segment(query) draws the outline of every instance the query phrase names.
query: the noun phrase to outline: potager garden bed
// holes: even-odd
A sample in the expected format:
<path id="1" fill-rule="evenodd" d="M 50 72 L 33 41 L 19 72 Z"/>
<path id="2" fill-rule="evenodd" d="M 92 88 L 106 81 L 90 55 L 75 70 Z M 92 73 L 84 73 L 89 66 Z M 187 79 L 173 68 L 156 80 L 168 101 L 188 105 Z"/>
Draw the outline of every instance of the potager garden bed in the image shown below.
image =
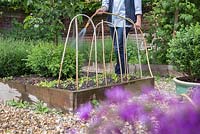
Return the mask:
<path id="1" fill-rule="evenodd" d="M 72 20 L 69 26 L 68 32 L 64 46 L 62 45 L 58 46 L 46 45 L 38 45 L 33 48 L 25 61 L 27 62 L 26 64 L 31 70 L 35 75 L 30 75 L 18 77 L 13 77 L 12 79 L 6 78 L 0 81 L 6 84 L 11 88 L 16 90 L 20 94 L 18 97 L 23 100 L 30 101 L 40 100 L 45 102 L 50 106 L 54 107 L 59 108 L 66 111 L 73 111 L 79 107 L 80 105 L 89 101 L 98 101 L 104 99 L 104 91 L 113 87 L 120 86 L 126 89 L 131 91 L 134 95 L 138 95 L 144 87 L 148 87 L 150 89 L 154 89 L 154 79 L 151 70 L 148 58 L 148 52 L 147 47 L 145 47 L 146 57 L 148 65 L 149 73 L 150 75 L 148 77 L 144 77 L 142 73 L 140 50 L 139 41 L 137 40 L 133 45 L 137 48 L 136 53 L 138 53 L 138 57 L 139 67 L 138 72 L 130 72 L 128 65 L 128 61 L 127 44 L 125 44 L 125 50 L 124 56 L 126 60 L 125 67 L 125 73 L 122 73 L 122 68 L 121 61 L 118 55 L 113 55 L 114 47 L 113 40 L 106 45 L 104 34 L 104 24 L 109 23 L 103 20 L 95 26 L 91 19 L 86 15 L 76 15 Z M 91 44 L 83 44 L 88 45 L 89 50 L 90 51 L 86 52 L 88 56 L 86 69 L 84 70 L 81 62 L 84 56 L 80 54 L 80 42 L 83 41 L 87 26 L 89 25 L 89 21 L 92 26 L 94 31 L 91 41 L 88 42 Z M 88 17 L 89 20 L 86 27 L 80 32 L 78 32 L 78 21 L 77 19 L 79 16 Z M 114 68 L 113 60 L 113 56 L 118 56 L 119 61 L 120 65 L 120 74 L 116 74 L 110 71 Z M 101 44 L 101 48 L 97 48 L 97 37 L 96 33 L 99 26 L 102 26 L 101 32 L 102 34 L 100 40 Z M 70 32 L 73 23 L 75 26 L 75 38 L 70 38 Z M 100 73 L 98 63 L 101 56 L 102 67 L 102 71 Z M 146 42 L 142 33 L 142 43 L 146 46 Z M 110 56 L 106 51 L 108 44 L 110 47 Z M 108 67 L 106 66 L 106 62 L 108 63 L 109 60 L 112 66 Z M 91 62 L 93 62 L 93 67 L 91 72 Z M 67 46 L 73 46 L 71 49 L 67 48 Z M 47 76 L 51 78 L 43 77 L 38 77 L 40 76 Z M 136 35 L 135 35 L 138 40 L 137 33 Z M 104 58 L 107 56 L 107 59 Z"/>
<path id="2" fill-rule="evenodd" d="M 149 78 L 135 79 L 118 83 L 115 83 L 107 85 L 96 87 L 98 86 L 89 84 L 91 86 L 84 89 L 80 89 L 84 87 L 81 86 L 79 90 L 74 90 L 75 85 L 73 83 L 69 83 L 67 87 L 63 87 L 66 85 L 67 81 L 62 81 L 64 82 L 60 84 L 60 87 L 58 87 L 56 82 L 54 81 L 49 81 L 48 83 L 47 79 L 46 79 L 39 77 L 28 76 L 26 77 L 18 77 L 14 78 L 11 80 L 1 80 L 3 83 L 8 85 L 11 89 L 15 89 L 20 94 L 18 97 L 23 100 L 27 101 L 32 102 L 39 100 L 44 102 L 48 104 L 50 106 L 56 108 L 61 109 L 64 111 L 72 111 L 78 108 L 80 105 L 85 103 L 89 101 L 96 101 L 103 100 L 105 97 L 104 93 L 106 89 L 110 89 L 112 87 L 119 86 L 123 87 L 131 92 L 136 95 L 140 94 L 142 87 L 148 87 L 153 89 L 154 85 L 154 78 Z M 82 84 L 84 85 L 86 81 Z"/>

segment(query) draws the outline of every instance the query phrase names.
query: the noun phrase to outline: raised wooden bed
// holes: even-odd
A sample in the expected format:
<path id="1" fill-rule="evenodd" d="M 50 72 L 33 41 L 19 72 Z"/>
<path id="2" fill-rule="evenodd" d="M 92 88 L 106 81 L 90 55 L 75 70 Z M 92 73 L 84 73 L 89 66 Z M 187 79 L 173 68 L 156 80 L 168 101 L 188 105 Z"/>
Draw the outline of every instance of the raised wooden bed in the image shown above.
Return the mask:
<path id="1" fill-rule="evenodd" d="M 93 99 L 99 100 L 103 100 L 105 98 L 104 93 L 105 90 L 110 88 L 113 86 L 122 86 L 126 89 L 131 91 L 134 95 L 136 95 L 140 94 L 142 86 L 143 87 L 155 88 L 154 87 L 154 78 L 141 78 L 143 79 L 138 79 L 127 82 L 122 83 L 113 85 L 93 88 L 84 89 L 76 91 L 65 90 L 63 89 L 50 88 L 40 87 L 32 85 L 25 85 L 12 81 L 2 82 L 10 86 L 10 88 L 14 88 L 18 90 L 21 94 L 21 99 L 28 101 L 34 101 L 28 96 L 34 96 L 38 99 L 43 101 L 49 105 L 50 106 L 56 108 L 58 108 L 65 111 L 73 111 L 80 105 L 89 101 Z"/>

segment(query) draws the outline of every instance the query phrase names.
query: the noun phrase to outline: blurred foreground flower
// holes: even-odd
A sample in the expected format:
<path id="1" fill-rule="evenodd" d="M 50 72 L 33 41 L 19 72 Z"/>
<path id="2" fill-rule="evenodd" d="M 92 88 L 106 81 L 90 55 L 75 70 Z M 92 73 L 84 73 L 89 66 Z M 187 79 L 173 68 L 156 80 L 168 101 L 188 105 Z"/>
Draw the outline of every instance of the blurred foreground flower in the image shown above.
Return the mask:
<path id="1" fill-rule="evenodd" d="M 158 134 L 199 134 L 200 132 L 200 112 L 191 105 L 186 105 L 182 107 L 180 107 L 180 109 L 169 114 L 166 114 L 160 118 L 159 119 L 159 125 L 160 125 L 159 129 Z"/>
<path id="2" fill-rule="evenodd" d="M 195 104 L 200 107 L 200 86 L 194 86 L 196 87 L 192 87 L 191 90 L 190 94 L 189 95 Z"/>
<path id="3" fill-rule="evenodd" d="M 141 119 L 145 113 L 144 111 L 144 107 L 138 104 L 131 103 L 133 104 L 127 104 L 123 106 L 119 109 L 119 115 L 121 118 L 122 119 L 125 121 L 129 122 L 130 123 L 134 123 L 132 122 L 137 121 Z"/>
<path id="4" fill-rule="evenodd" d="M 111 89 L 105 91 L 105 95 L 108 101 L 112 103 L 121 103 L 128 100 L 131 96 L 132 97 L 130 92 L 126 90 L 119 86 L 115 87 Z"/>
<path id="5" fill-rule="evenodd" d="M 101 102 L 99 106 L 95 108 L 91 115 L 92 108 L 91 103 L 87 103 L 79 108 L 79 117 L 84 120 L 87 120 L 90 125 L 88 132 L 92 134 L 199 134 L 200 130 L 200 87 L 194 87 L 194 90 L 189 94 L 191 99 L 198 106 L 195 107 L 185 99 L 180 99 L 176 95 L 172 95 L 168 93 L 155 90 L 147 91 L 143 92 L 139 97 L 132 96 L 130 92 L 126 90 L 121 87 L 114 87 L 114 88 L 107 90 L 105 94 L 107 98 L 105 101 Z"/>
<path id="6" fill-rule="evenodd" d="M 78 115 L 80 119 L 85 120 L 89 119 L 92 109 L 92 104 L 89 102 L 85 104 L 80 106 L 77 111 L 77 115 Z"/>

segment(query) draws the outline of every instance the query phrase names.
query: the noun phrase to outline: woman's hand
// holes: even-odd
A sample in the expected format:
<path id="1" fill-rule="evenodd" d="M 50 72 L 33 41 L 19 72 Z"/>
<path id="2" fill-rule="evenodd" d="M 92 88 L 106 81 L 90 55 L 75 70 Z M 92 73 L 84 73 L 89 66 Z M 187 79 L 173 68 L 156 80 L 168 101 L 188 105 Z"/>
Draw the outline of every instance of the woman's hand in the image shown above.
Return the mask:
<path id="1" fill-rule="evenodd" d="M 141 29 L 142 21 L 141 23 L 142 19 L 141 21 L 142 18 L 140 14 L 137 15 L 137 20 L 135 24 L 136 29 Z"/>
<path id="2" fill-rule="evenodd" d="M 96 10 L 96 14 L 102 14 L 107 11 L 107 8 L 106 7 L 102 7 Z"/>

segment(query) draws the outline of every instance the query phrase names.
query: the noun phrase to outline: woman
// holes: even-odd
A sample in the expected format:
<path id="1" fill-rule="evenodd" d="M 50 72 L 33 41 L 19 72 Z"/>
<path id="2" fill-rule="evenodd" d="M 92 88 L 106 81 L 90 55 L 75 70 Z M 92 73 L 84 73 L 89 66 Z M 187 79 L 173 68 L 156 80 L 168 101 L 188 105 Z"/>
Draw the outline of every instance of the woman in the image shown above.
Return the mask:
<path id="1" fill-rule="evenodd" d="M 130 19 L 135 22 L 136 29 L 141 28 L 141 23 L 142 7 L 141 0 L 102 0 L 102 7 L 96 10 L 96 13 L 99 14 L 103 14 L 104 12 L 108 12 L 122 16 Z M 118 74 L 124 74 L 125 72 L 125 65 L 124 46 L 124 30 L 125 28 L 126 38 L 132 26 L 131 23 L 117 16 L 113 15 L 108 15 L 108 21 L 112 23 L 114 25 L 110 26 L 110 32 L 112 37 L 114 41 L 114 46 L 117 59 L 117 63 L 115 67 L 115 73 Z M 118 46 L 119 44 L 119 48 L 120 58 L 118 58 Z M 114 27 L 116 27 L 117 33 L 118 34 L 115 34 L 114 31 Z M 116 36 L 117 35 L 118 35 L 118 44 L 117 46 Z M 120 62 L 121 64 L 121 70 L 120 67 Z"/>

